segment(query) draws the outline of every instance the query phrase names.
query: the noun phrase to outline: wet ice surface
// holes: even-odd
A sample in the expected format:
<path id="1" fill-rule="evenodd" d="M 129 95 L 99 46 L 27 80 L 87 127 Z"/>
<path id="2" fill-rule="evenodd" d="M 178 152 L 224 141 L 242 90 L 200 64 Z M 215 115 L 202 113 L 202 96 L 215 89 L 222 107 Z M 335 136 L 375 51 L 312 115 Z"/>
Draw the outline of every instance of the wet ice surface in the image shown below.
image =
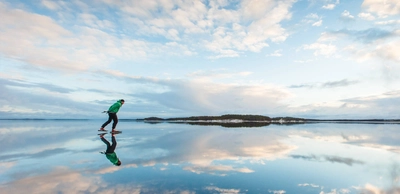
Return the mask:
<path id="1" fill-rule="evenodd" d="M 238 127 L 204 126 L 164 123 L 152 124 L 136 122 L 120 122 L 117 128 L 124 132 L 116 135 L 117 147 L 115 152 L 123 165 L 115 166 L 100 152 L 105 151 L 106 146 L 99 138 L 97 129 L 105 121 L 99 120 L 77 121 L 57 121 L 53 120 L 31 121 L 19 121 L 0 120 L 0 140 L 1 144 L 0 163 L 0 193 L 347 193 L 395 193 L 400 191 L 399 183 L 400 165 L 400 124 L 349 124 L 325 123 L 290 125 L 273 125 L 258 127 Z M 103 136 L 111 143 L 111 134 Z"/>

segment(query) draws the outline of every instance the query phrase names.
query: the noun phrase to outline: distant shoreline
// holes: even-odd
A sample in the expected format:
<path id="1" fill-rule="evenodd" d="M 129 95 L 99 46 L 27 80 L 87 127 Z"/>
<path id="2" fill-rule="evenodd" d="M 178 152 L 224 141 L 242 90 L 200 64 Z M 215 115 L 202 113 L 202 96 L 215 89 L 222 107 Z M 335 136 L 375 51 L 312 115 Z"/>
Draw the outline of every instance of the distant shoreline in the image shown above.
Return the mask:
<path id="1" fill-rule="evenodd" d="M 179 121 L 159 120 L 149 120 L 137 119 L 136 121 L 140 122 L 153 123 L 160 123 L 164 122 L 171 123 L 262 123 L 277 124 L 279 123 L 292 124 L 321 123 L 341 123 L 368 124 L 400 124 L 400 120 L 316 120 L 314 119 L 310 120 L 306 119 L 305 121 L 301 122 L 288 122 L 270 121 L 272 122 L 264 121 L 232 121 L 220 120 L 208 121 L 210 120 L 205 121 L 191 120 Z"/>
<path id="2" fill-rule="evenodd" d="M 291 124 L 314 123 L 354 123 L 377 124 L 400 124 L 400 119 L 310 119 L 291 117 L 275 117 L 271 118 L 267 116 L 257 115 L 238 115 L 228 114 L 230 115 L 214 116 L 198 116 L 175 118 L 171 118 L 165 119 L 157 117 L 150 117 L 142 119 L 137 119 L 137 121 L 148 122 L 160 122 L 183 123 L 255 123 L 286 124 Z"/>

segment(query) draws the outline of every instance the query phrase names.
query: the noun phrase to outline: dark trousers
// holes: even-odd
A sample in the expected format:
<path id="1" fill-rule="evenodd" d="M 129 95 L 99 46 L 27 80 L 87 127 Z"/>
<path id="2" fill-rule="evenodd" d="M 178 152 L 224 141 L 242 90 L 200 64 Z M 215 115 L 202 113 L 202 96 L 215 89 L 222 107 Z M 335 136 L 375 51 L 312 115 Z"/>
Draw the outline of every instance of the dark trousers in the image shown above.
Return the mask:
<path id="1" fill-rule="evenodd" d="M 103 136 L 101 139 L 107 146 L 106 152 L 105 152 L 106 154 L 113 153 L 114 153 L 115 149 L 117 145 L 117 144 L 116 140 L 114 136 L 112 136 L 112 144 L 110 144 Z"/>
<path id="2" fill-rule="evenodd" d="M 118 118 L 116 113 L 108 113 L 109 117 L 107 121 L 101 126 L 103 128 L 107 126 L 111 121 L 113 121 L 112 128 L 113 129 L 115 129 L 118 122 Z"/>

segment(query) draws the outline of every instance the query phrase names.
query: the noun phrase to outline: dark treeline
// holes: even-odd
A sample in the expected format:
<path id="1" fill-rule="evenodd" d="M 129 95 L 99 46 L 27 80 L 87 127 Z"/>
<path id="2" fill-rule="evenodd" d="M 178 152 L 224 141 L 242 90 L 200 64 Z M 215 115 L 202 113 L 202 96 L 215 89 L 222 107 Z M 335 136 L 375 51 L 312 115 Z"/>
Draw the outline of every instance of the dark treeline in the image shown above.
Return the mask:
<path id="1" fill-rule="evenodd" d="M 236 120 L 253 121 L 270 121 L 271 119 L 271 118 L 267 116 L 257 115 L 242 115 L 226 114 L 228 115 L 216 116 L 194 116 L 190 117 L 174 118 L 165 119 L 168 121 L 188 120 L 192 121 L 203 120 L 233 120 L 238 119 Z"/>
<path id="2" fill-rule="evenodd" d="M 217 116 L 199 116 L 183 117 L 171 118 L 165 119 L 157 117 L 150 117 L 143 119 L 138 119 L 138 120 L 162 122 L 160 121 L 172 121 L 170 122 L 177 121 L 205 121 L 226 120 L 239 120 L 251 122 L 271 122 L 275 121 L 276 122 L 281 120 L 290 121 L 294 121 L 292 120 L 299 121 L 304 121 L 306 120 L 302 118 L 288 117 L 277 117 L 271 118 L 267 116 L 259 115 L 250 115 L 230 114 L 225 114 L 227 115 Z"/>
<path id="3" fill-rule="evenodd" d="M 278 121 L 282 119 L 282 120 L 289 121 L 295 120 L 296 121 L 303 121 L 307 120 L 303 118 L 289 117 L 275 117 L 270 120 L 277 121 Z"/>

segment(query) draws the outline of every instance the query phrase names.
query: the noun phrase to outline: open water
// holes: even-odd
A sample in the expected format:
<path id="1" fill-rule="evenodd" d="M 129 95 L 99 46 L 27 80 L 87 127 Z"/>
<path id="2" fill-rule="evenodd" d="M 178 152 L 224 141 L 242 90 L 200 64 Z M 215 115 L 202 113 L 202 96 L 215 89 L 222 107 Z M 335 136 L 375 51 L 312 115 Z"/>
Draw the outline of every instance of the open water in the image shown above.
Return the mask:
<path id="1" fill-rule="evenodd" d="M 33 121 L 19 120 L 0 120 L 0 193 L 160 193 L 251 193 L 336 194 L 363 193 L 367 194 L 400 193 L 400 124 L 373 124 L 323 123 L 288 125 L 273 125 L 254 127 L 239 127 L 207 126 L 165 123 L 152 124 L 132 121 L 120 121 L 118 128 L 122 133 L 115 136 L 117 143 L 115 153 L 122 163 L 121 166 L 115 166 L 101 152 L 106 150 L 106 144 L 99 138 L 97 130 L 104 120 L 37 120 Z M 111 134 L 103 136 L 111 143 Z"/>

